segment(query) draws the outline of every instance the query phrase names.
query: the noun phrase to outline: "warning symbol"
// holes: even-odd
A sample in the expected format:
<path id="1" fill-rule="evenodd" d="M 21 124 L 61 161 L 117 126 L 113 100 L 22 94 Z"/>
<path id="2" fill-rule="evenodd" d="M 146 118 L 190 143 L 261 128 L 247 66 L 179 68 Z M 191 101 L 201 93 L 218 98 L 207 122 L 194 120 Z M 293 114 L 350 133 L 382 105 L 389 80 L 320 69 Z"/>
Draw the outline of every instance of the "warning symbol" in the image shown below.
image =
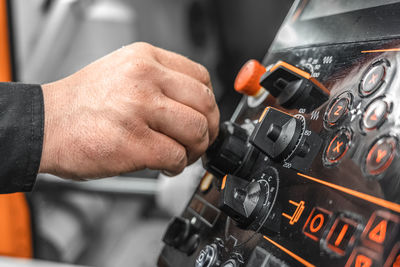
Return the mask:
<path id="1" fill-rule="evenodd" d="M 383 220 L 377 224 L 370 232 L 368 235 L 369 239 L 377 243 L 382 244 L 385 240 L 387 228 L 387 221 L 385 220 Z"/>
<path id="2" fill-rule="evenodd" d="M 399 229 L 400 218 L 397 216 L 389 212 L 380 210 L 375 212 L 374 212 L 368 222 L 362 235 L 362 239 L 365 240 L 366 244 L 370 247 L 374 249 L 379 249 L 379 247 L 384 246 L 391 242 L 396 235 L 400 228 Z"/>

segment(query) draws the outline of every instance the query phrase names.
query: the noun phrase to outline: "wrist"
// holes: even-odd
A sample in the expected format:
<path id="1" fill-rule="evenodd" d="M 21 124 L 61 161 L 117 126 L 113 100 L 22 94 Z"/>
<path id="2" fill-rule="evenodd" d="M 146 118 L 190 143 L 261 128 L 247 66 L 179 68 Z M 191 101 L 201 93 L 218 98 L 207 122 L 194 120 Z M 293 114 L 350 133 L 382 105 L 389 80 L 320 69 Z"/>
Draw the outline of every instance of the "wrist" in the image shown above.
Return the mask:
<path id="1" fill-rule="evenodd" d="M 45 117 L 44 126 L 43 141 L 41 163 L 40 161 L 39 173 L 54 173 L 55 167 L 57 161 L 56 152 L 53 145 L 52 138 L 55 135 L 54 130 L 54 116 L 55 111 L 54 105 L 56 102 L 56 97 L 57 87 L 56 83 L 52 83 L 48 84 L 41 85 L 42 88 L 44 104 L 44 119 Z"/>

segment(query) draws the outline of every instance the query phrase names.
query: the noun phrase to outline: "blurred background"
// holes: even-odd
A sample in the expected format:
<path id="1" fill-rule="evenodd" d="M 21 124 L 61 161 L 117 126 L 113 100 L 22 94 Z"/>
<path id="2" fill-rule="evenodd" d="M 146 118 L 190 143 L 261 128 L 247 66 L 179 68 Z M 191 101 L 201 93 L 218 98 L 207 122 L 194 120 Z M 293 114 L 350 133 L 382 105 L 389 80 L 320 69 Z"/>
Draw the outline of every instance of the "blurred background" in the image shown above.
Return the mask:
<path id="1" fill-rule="evenodd" d="M 120 47 L 138 41 L 144 41 L 160 47 L 180 53 L 206 66 L 210 72 L 216 96 L 221 112 L 221 120 L 228 120 L 241 97 L 232 89 L 235 75 L 245 61 L 251 58 L 262 59 L 291 5 L 292 0 L 229 0 L 30 0 L 12 0 L 7 3 L 11 35 L 13 70 L 13 80 L 28 83 L 44 83 L 56 80 L 71 74 L 93 61 Z M 204 172 L 200 161 L 185 169 L 184 173 L 173 179 L 165 177 L 156 171 L 147 170 L 109 179 L 87 182 L 69 182 L 47 175 L 40 175 L 34 192 L 27 194 L 32 226 L 33 256 L 40 259 L 91 266 L 154 266 L 162 246 L 162 236 L 170 218 L 180 213 L 188 201 Z M 9 255 L 0 249 L 0 254 Z"/>

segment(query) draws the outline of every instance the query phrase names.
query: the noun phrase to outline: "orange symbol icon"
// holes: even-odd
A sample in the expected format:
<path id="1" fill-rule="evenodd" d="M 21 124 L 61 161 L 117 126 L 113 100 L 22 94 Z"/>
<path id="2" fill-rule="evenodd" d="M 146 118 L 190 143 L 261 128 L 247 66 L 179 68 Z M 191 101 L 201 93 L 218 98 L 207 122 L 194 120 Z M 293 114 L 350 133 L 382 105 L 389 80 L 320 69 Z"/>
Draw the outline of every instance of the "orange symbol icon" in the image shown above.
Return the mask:
<path id="1" fill-rule="evenodd" d="M 310 231 L 313 233 L 318 232 L 320 230 L 324 223 L 324 216 L 321 214 L 319 214 L 315 216 L 310 223 Z M 318 224 L 315 223 L 318 221 Z"/>
<path id="2" fill-rule="evenodd" d="M 368 257 L 364 255 L 360 254 L 356 257 L 355 263 L 355 267 L 370 267 L 372 264 L 372 260 Z"/>
<path id="3" fill-rule="evenodd" d="M 369 81 L 369 84 L 373 84 L 376 83 L 378 76 L 378 75 L 374 73 Z"/>
<path id="4" fill-rule="evenodd" d="M 334 244 L 335 244 L 336 247 L 338 247 L 342 241 L 348 229 L 349 225 L 347 224 L 345 224 L 340 232 Z"/>
<path id="5" fill-rule="evenodd" d="M 368 235 L 369 239 L 377 243 L 381 244 L 385 241 L 387 226 L 387 221 L 385 220 L 383 220 L 375 226 L 376 227 L 372 229 Z"/>
<path id="6" fill-rule="evenodd" d="M 282 215 L 290 220 L 289 223 L 292 225 L 298 222 L 299 218 L 300 218 L 305 207 L 304 204 L 306 203 L 303 201 L 301 201 L 298 203 L 291 200 L 289 200 L 289 203 L 296 206 L 296 209 L 292 216 L 289 215 L 285 213 L 282 213 Z"/>
<path id="7" fill-rule="evenodd" d="M 395 261 L 392 266 L 393 267 L 400 267 L 400 255 L 398 255 Z"/>
<path id="8" fill-rule="evenodd" d="M 332 150 L 335 151 L 336 153 L 340 153 L 340 148 L 343 144 L 343 142 L 341 142 L 337 141 L 336 143 L 336 147 Z"/>
<path id="9" fill-rule="evenodd" d="M 377 121 L 378 117 L 377 119 L 376 111 L 370 116 L 370 120 Z"/>
<path id="10" fill-rule="evenodd" d="M 340 113 L 339 113 L 341 109 L 342 111 L 343 107 L 339 105 L 338 107 L 337 105 L 337 109 L 334 113 L 334 115 L 339 116 L 340 116 Z"/>
<path id="11" fill-rule="evenodd" d="M 376 163 L 380 163 L 383 158 L 387 155 L 387 151 L 385 150 L 378 149 L 377 153 L 376 162 Z"/>

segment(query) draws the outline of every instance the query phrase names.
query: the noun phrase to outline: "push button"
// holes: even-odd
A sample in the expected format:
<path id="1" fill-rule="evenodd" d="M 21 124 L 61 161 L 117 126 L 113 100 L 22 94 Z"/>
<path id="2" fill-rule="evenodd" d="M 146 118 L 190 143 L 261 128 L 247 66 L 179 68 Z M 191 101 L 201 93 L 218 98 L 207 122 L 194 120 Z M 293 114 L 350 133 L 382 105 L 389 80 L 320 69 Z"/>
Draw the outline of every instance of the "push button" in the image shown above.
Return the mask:
<path id="1" fill-rule="evenodd" d="M 330 106 L 326 116 L 326 121 L 329 125 L 333 125 L 337 123 L 339 121 L 347 114 L 349 110 L 350 100 L 348 97 L 342 97 L 338 99 Z"/>
<path id="2" fill-rule="evenodd" d="M 329 232 L 327 238 L 327 246 L 333 251 L 340 255 L 344 256 L 348 248 L 352 246 L 355 240 L 355 234 L 358 223 L 352 220 L 347 218 L 341 217 L 342 218 L 337 218 Z"/>
<path id="3" fill-rule="evenodd" d="M 385 171 L 389 167 L 393 160 L 395 153 L 396 144 L 396 140 L 392 137 L 385 137 L 378 140 L 372 147 L 369 151 L 366 160 L 366 169 L 367 173 L 373 175 L 377 175 Z"/>
<path id="4" fill-rule="evenodd" d="M 398 227 L 398 223 L 400 222 L 400 218 L 388 212 L 384 211 L 378 211 L 373 213 L 366 226 L 364 232 L 363 230 L 362 238 L 367 245 L 374 249 L 376 249 L 382 246 L 384 247 L 393 240 L 397 233 Z"/>
<path id="5" fill-rule="evenodd" d="M 378 100 L 373 101 L 367 108 L 364 114 L 363 119 L 363 124 L 364 128 L 368 130 L 372 130 L 377 128 L 383 123 L 386 118 L 388 110 L 388 106 L 386 102 L 381 99 L 376 99 Z"/>
<path id="6" fill-rule="evenodd" d="M 360 95 L 362 96 L 366 96 L 370 95 L 376 91 L 381 85 L 385 76 L 385 67 L 381 64 L 371 68 L 365 75 L 362 80 L 360 84 Z"/>
<path id="7" fill-rule="evenodd" d="M 346 130 L 345 130 L 336 134 L 329 144 L 329 145 L 326 150 L 326 158 L 330 163 L 334 163 L 338 161 L 344 156 L 347 151 L 349 147 L 350 139 L 350 133 Z"/>
<path id="8" fill-rule="evenodd" d="M 317 207 L 312 210 L 303 228 L 303 232 L 305 235 L 313 240 L 318 242 L 321 238 L 324 231 L 325 227 L 328 223 L 331 212 L 326 210 L 322 208 Z"/>
<path id="9" fill-rule="evenodd" d="M 345 266 L 346 267 L 374 267 L 383 266 L 380 262 L 379 257 L 376 253 L 365 248 L 358 248 L 354 250 Z"/>

